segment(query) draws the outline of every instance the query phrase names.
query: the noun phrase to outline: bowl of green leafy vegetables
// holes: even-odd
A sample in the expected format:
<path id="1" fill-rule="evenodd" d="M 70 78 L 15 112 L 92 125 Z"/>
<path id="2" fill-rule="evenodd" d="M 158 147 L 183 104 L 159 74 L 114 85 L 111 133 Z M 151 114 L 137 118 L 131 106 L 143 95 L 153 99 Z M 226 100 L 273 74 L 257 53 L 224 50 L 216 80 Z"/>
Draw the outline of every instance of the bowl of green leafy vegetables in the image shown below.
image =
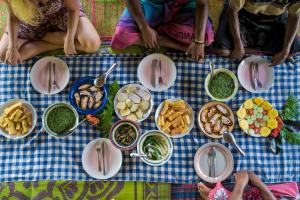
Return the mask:
<path id="1" fill-rule="evenodd" d="M 223 68 L 215 69 L 212 78 L 210 72 L 207 76 L 205 80 L 205 88 L 206 92 L 213 100 L 225 102 L 230 100 L 234 98 L 237 93 L 238 89 L 238 80 L 234 73 L 231 71 L 227 69 Z"/>
<path id="2" fill-rule="evenodd" d="M 76 129 L 74 127 L 78 126 L 79 121 L 79 117 L 77 112 L 74 107 L 73 107 L 69 104 L 61 102 L 57 103 L 55 103 L 49 106 L 44 112 L 42 120 L 43 122 L 43 129 L 49 134 L 55 137 L 60 138 L 67 136 L 73 133 Z"/>
<path id="3" fill-rule="evenodd" d="M 170 138 L 164 133 L 158 130 L 151 130 L 141 135 L 141 136 L 139 140 L 138 139 L 137 150 L 138 154 L 142 154 L 146 155 L 145 157 L 141 157 L 141 160 L 147 164 L 153 166 L 159 166 L 164 164 L 169 161 L 173 153 L 173 144 Z"/>

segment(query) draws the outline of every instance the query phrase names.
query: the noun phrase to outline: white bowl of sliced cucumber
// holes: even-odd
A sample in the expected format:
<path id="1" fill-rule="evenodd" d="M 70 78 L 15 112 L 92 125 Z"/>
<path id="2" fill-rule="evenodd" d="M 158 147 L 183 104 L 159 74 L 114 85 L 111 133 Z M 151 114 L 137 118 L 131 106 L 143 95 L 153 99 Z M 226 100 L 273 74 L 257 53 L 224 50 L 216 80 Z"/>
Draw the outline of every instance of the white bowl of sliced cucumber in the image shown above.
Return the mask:
<path id="1" fill-rule="evenodd" d="M 173 153 L 173 145 L 171 140 L 166 134 L 161 131 L 157 130 L 150 130 L 142 135 L 139 140 L 137 146 L 137 150 L 138 154 L 144 154 L 148 156 L 146 157 L 141 157 L 141 160 L 147 164 L 153 166 L 159 166 L 164 164 L 169 161 Z"/>

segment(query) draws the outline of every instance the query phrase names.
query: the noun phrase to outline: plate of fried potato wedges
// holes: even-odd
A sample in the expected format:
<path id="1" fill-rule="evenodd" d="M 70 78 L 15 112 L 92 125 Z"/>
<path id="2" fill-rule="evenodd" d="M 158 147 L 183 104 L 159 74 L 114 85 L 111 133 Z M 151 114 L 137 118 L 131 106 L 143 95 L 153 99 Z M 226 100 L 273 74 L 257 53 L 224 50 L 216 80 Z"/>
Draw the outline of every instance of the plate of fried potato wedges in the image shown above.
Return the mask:
<path id="1" fill-rule="evenodd" d="M 32 105 L 28 102 L 24 100 L 18 99 L 13 99 L 6 102 L 0 106 L 0 134 L 7 138 L 12 139 L 18 139 L 23 138 L 30 134 L 33 130 L 36 124 L 37 118 L 36 112 Z"/>
<path id="2" fill-rule="evenodd" d="M 222 138 L 225 131 L 230 132 L 233 130 L 234 126 L 234 115 L 232 111 L 225 103 L 214 101 L 215 102 L 210 102 L 204 105 L 199 112 L 198 117 L 198 123 L 202 132 L 207 136 L 215 139 Z"/>
<path id="3" fill-rule="evenodd" d="M 190 105 L 185 101 L 181 99 L 170 99 L 163 101 L 158 107 L 155 114 L 155 119 L 156 125 L 162 132 L 166 133 L 169 137 L 174 138 L 179 138 L 183 137 L 189 133 L 193 127 L 194 125 L 194 114 L 192 109 Z"/>

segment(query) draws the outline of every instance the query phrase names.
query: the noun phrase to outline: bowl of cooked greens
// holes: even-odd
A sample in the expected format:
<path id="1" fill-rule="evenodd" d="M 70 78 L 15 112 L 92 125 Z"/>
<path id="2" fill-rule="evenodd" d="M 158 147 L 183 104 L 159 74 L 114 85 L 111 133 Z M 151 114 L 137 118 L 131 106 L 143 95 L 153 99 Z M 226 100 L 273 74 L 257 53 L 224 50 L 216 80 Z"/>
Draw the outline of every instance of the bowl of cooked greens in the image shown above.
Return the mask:
<path id="1" fill-rule="evenodd" d="M 165 164 L 171 157 L 173 153 L 173 144 L 171 140 L 166 134 L 161 131 L 157 130 L 150 130 L 142 135 L 138 141 L 137 148 L 138 155 L 139 154 L 144 154 L 147 156 L 145 157 L 141 157 L 141 160 L 147 164 L 153 166 L 159 166 Z"/>
<path id="2" fill-rule="evenodd" d="M 67 136 L 71 134 L 75 131 L 74 127 L 77 126 L 77 125 L 79 121 L 79 117 L 77 112 L 74 107 L 73 107 L 69 104 L 61 102 L 50 105 L 46 110 L 45 110 L 42 118 L 43 126 L 44 130 L 49 134 L 55 137 L 61 138 Z"/>
<path id="3" fill-rule="evenodd" d="M 224 68 L 222 68 L 214 70 L 214 74 L 212 78 L 210 73 L 208 74 L 205 80 L 205 89 L 207 94 L 214 100 L 219 101 L 224 101 L 222 102 L 228 101 L 234 98 L 237 93 L 238 89 L 238 80 L 236 76 L 233 72 L 229 70 Z"/>
<path id="4" fill-rule="evenodd" d="M 109 136 L 112 143 L 115 147 L 123 151 L 127 151 L 132 149 L 136 147 L 141 131 L 139 127 L 135 122 L 128 120 L 120 120 L 113 124 L 113 125 L 110 131 L 110 136 Z"/>

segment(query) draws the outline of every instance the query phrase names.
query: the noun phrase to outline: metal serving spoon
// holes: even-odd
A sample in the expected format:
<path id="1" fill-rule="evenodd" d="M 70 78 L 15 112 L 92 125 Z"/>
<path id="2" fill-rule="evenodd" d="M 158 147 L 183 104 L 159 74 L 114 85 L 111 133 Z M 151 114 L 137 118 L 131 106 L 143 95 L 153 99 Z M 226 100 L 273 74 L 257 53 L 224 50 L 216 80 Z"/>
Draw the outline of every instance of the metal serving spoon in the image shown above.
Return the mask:
<path id="1" fill-rule="evenodd" d="M 136 158 L 145 157 L 149 157 L 145 154 L 131 153 L 130 152 L 130 157 L 138 157 Z"/>
<path id="2" fill-rule="evenodd" d="M 103 87 L 103 86 L 106 82 L 107 77 L 113 70 L 118 64 L 116 63 L 114 63 L 104 74 L 100 75 L 97 77 L 96 78 L 94 81 L 94 85 L 98 87 Z"/>
<path id="3" fill-rule="evenodd" d="M 76 125 L 67 131 L 67 133 L 71 133 L 72 132 L 79 126 L 88 119 L 85 118 L 83 119 L 79 122 L 76 124 L 78 125 Z"/>
<path id="4" fill-rule="evenodd" d="M 212 79 L 214 75 L 214 71 L 215 67 L 213 63 L 211 62 L 209 62 L 210 72 L 210 76 L 211 74 L 210 79 L 211 80 Z"/>
<path id="5" fill-rule="evenodd" d="M 245 152 L 238 146 L 232 133 L 225 131 L 223 135 L 224 140 L 229 143 L 235 146 L 241 155 L 245 156 Z"/>

